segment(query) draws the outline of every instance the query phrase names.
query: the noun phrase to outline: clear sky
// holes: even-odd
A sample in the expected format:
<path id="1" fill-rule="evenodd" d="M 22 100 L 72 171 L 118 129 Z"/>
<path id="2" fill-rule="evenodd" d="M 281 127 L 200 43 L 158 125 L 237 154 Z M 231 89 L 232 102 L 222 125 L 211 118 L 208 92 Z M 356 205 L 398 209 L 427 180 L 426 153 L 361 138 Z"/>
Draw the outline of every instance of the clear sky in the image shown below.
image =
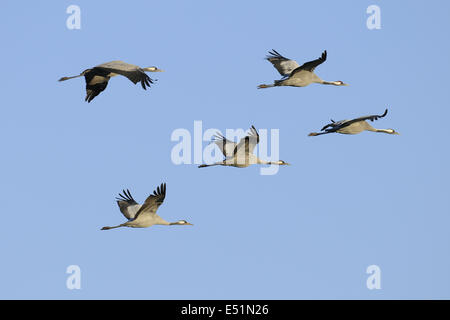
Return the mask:
<path id="1" fill-rule="evenodd" d="M 3 1 L 0 15 L 2 47 L 1 108 L 0 192 L 2 196 L 0 244 L 0 298 L 115 299 L 339 299 L 450 298 L 450 226 L 448 122 L 450 115 L 448 80 L 450 49 L 448 40 L 450 1 L 288 1 L 129 1 L 125 2 L 97 1 L 8 1 Z M 281 167 L 276 175 L 261 175 L 258 165 L 244 169 L 221 167 L 198 169 L 196 165 L 175 165 L 171 160 L 171 134 L 180 127 L 192 133 L 196 119 L 206 128 L 279 129 L 281 159 L 293 164 Z M 146 92 L 123 77 L 112 78 L 107 89 L 90 103 L 84 102 L 84 78 L 58 83 L 59 77 L 77 74 L 85 69 L 110 60 L 121 60 L 142 66 L 158 66 L 167 72 L 150 75 L 159 81 Z M 129 188 L 137 201 L 142 201 L 162 182 L 167 182 L 167 197 L 157 213 L 169 221 L 186 219 L 195 226 L 156 226 L 145 229 L 124 228 L 100 232 L 100 227 L 124 222 L 114 198 L 124 188 Z M 257 90 L 256 85 L 279 79 L 277 71 L 263 58 L 271 48 L 302 63 L 319 57 L 323 50 L 328 50 L 328 60 L 315 70 L 324 80 L 341 80 L 351 85 L 347 87 L 312 85 L 305 88 L 276 88 Z M 307 137 L 330 121 L 381 113 L 389 107 L 388 116 L 372 124 L 379 128 L 395 128 L 400 136 L 366 132 L 353 136 L 335 134 Z M 73 4 L 81 7 L 81 30 L 68 30 L 66 8 Z M 375 4 L 381 8 L 381 30 L 368 30 L 366 7 Z M 68 290 L 66 267 L 77 264 L 81 269 L 81 290 Z M 368 290 L 366 267 L 377 264 L 381 271 L 381 290 Z"/>

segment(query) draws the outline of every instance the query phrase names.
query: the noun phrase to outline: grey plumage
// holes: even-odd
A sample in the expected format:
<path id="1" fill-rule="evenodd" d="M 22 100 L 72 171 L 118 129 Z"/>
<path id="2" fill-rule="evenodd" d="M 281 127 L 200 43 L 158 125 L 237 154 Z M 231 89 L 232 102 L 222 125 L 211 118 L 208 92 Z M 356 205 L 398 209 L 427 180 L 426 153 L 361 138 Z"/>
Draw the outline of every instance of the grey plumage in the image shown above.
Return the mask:
<path id="1" fill-rule="evenodd" d="M 164 201 L 166 194 L 166 184 L 162 183 L 145 201 L 142 205 L 137 203 L 132 196 L 129 190 L 123 190 L 123 194 L 119 194 L 117 198 L 117 203 L 122 214 L 126 217 L 128 221 L 122 224 L 113 227 L 105 226 L 100 230 L 108 230 L 121 227 L 144 228 L 154 225 L 192 225 L 185 220 L 180 220 L 172 223 L 168 222 L 155 213 Z"/>
<path id="2" fill-rule="evenodd" d="M 117 203 L 122 214 L 129 220 L 133 219 L 134 218 L 136 214 L 142 206 L 135 201 L 131 194 L 129 190 L 127 189 L 128 190 L 123 190 L 123 195 L 119 193 L 119 197 L 116 197 Z"/>
<path id="3" fill-rule="evenodd" d="M 292 71 L 300 66 L 295 60 L 289 59 L 283 56 L 276 51 L 277 50 L 272 49 L 272 51 L 269 51 L 269 55 L 266 56 L 266 60 L 267 60 L 272 63 L 272 64 L 280 74 L 280 75 L 284 77 L 288 77 L 290 75 Z"/>
<path id="4" fill-rule="evenodd" d="M 151 79 L 145 72 L 160 72 L 164 70 L 153 67 L 141 68 L 138 66 L 126 63 L 122 61 L 112 61 L 110 62 L 104 63 L 92 68 L 84 70 L 80 75 L 60 78 L 59 81 L 63 81 L 83 76 L 85 77 L 86 87 L 86 96 L 85 101 L 90 102 L 98 95 L 105 90 L 111 77 L 118 75 L 126 76 L 133 84 L 141 83 L 142 89 L 146 90 L 155 80 Z"/>
<path id="5" fill-rule="evenodd" d="M 197 166 L 200 168 L 219 165 L 224 166 L 231 166 L 240 168 L 244 168 L 254 164 L 265 164 L 288 165 L 284 160 L 279 160 L 274 162 L 261 160 L 255 155 L 253 153 L 256 146 L 260 140 L 259 134 L 255 127 L 251 125 L 250 132 L 237 143 L 236 143 L 225 138 L 222 134 L 218 133 L 214 136 L 212 141 L 217 145 L 225 157 L 225 160 L 211 164 L 204 164 Z"/>
<path id="6" fill-rule="evenodd" d="M 377 120 L 386 116 L 388 112 L 387 108 L 384 113 L 380 115 L 375 115 L 365 116 L 349 120 L 342 120 L 337 122 L 331 119 L 331 123 L 324 126 L 319 133 L 314 132 L 309 134 L 309 136 L 315 136 L 320 135 L 337 132 L 343 134 L 357 134 L 363 131 L 381 132 L 391 134 L 399 134 L 393 129 L 377 129 L 371 126 L 367 121 L 373 121 Z"/>
<path id="7" fill-rule="evenodd" d="M 341 81 L 325 81 L 319 78 L 314 72 L 315 68 L 327 60 L 327 51 L 325 50 L 319 58 L 305 63 L 299 67 L 296 61 L 281 56 L 277 51 L 273 50 L 273 52 L 269 52 L 270 55 L 266 59 L 271 62 L 274 66 L 284 78 L 279 80 L 275 80 L 273 84 L 268 85 L 266 84 L 262 84 L 258 86 L 259 89 L 272 87 L 283 86 L 304 87 L 310 84 L 315 83 L 339 86 L 344 86 L 348 85 Z M 298 66 L 292 70 L 293 65 L 297 65 Z"/>

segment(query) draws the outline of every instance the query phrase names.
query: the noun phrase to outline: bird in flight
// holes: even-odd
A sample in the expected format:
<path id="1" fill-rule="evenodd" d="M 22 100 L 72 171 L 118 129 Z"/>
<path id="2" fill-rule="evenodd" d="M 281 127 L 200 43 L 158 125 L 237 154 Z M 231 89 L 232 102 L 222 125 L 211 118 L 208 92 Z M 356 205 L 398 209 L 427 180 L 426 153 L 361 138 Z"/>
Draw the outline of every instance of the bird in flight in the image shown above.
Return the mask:
<path id="1" fill-rule="evenodd" d="M 244 168 L 254 164 L 281 165 L 290 165 L 282 160 L 272 161 L 265 161 L 258 158 L 253 152 L 256 146 L 259 142 L 259 135 L 255 127 L 252 126 L 249 134 L 241 139 L 237 144 L 234 142 L 227 139 L 222 135 L 218 133 L 213 137 L 213 141 L 219 148 L 225 157 L 225 160 L 211 164 L 204 164 L 197 166 L 200 168 L 219 165 L 226 166 L 232 166 L 242 168 Z"/>
<path id="2" fill-rule="evenodd" d="M 136 202 L 132 196 L 129 190 L 123 190 L 123 194 L 119 193 L 119 197 L 117 198 L 117 203 L 121 212 L 129 221 L 119 225 L 110 227 L 108 226 L 103 227 L 101 230 L 108 230 L 121 227 L 144 228 L 154 225 L 163 225 L 167 226 L 178 225 L 193 225 L 185 220 L 181 220 L 174 222 L 168 222 L 155 213 L 163 202 L 166 194 L 166 184 L 162 183 L 145 201 L 142 205 Z"/>
<path id="3" fill-rule="evenodd" d="M 275 80 L 273 84 L 262 84 L 258 86 L 259 89 L 281 86 L 304 87 L 310 84 L 315 83 L 339 86 L 347 86 L 347 84 L 341 81 L 325 81 L 318 77 L 314 72 L 315 68 L 327 60 L 327 51 L 323 52 L 320 58 L 307 62 L 300 66 L 295 60 L 289 59 L 283 56 L 273 49 L 266 58 L 277 70 L 283 78 L 279 80 Z"/>
<path id="4" fill-rule="evenodd" d="M 317 133 L 317 132 L 310 133 L 309 136 L 316 136 L 335 132 L 343 134 L 357 134 L 364 131 L 380 132 L 389 134 L 393 134 L 397 135 L 400 134 L 393 129 L 377 129 L 371 126 L 366 120 L 374 121 L 386 116 L 388 112 L 387 108 L 382 115 L 375 115 L 365 116 L 349 120 L 343 120 L 335 122 L 335 121 L 331 119 L 331 123 L 328 124 L 321 129 L 322 132 Z"/>
<path id="5" fill-rule="evenodd" d="M 86 94 L 85 101 L 90 102 L 98 95 L 105 90 L 111 77 L 121 75 L 126 77 L 136 85 L 139 81 L 144 90 L 156 81 L 152 79 L 144 72 L 164 72 L 156 67 L 151 67 L 141 68 L 135 65 L 129 64 L 122 61 L 111 61 L 85 70 L 80 74 L 76 76 L 64 77 L 60 78 L 59 81 L 63 81 L 79 77 L 84 76 L 86 84 Z"/>

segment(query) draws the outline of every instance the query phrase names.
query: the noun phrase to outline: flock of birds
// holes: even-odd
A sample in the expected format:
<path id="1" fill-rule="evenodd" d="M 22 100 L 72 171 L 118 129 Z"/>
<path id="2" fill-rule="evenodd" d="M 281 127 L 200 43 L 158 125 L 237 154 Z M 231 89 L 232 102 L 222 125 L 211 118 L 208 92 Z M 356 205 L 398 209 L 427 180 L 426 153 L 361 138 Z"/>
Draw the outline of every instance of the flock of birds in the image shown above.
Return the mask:
<path id="1" fill-rule="evenodd" d="M 148 76 L 145 72 L 164 72 L 155 66 L 143 68 L 120 61 L 111 61 L 83 71 L 79 75 L 62 78 L 58 81 L 63 81 L 84 76 L 86 84 L 86 94 L 85 101 L 90 102 L 103 91 L 105 90 L 111 77 L 121 75 L 126 77 L 135 84 L 140 83 L 144 90 L 156 81 Z M 166 191 L 166 184 L 162 183 L 142 204 L 136 202 L 128 189 L 123 191 L 116 200 L 121 212 L 128 221 L 112 227 L 106 226 L 100 230 L 108 230 L 121 227 L 143 228 L 155 225 L 193 225 L 185 220 L 181 220 L 174 222 L 169 222 L 160 217 L 156 212 L 165 199 Z M 283 77 L 279 80 L 275 80 L 273 84 L 262 84 L 258 86 L 259 89 L 282 86 L 303 87 L 316 83 L 325 85 L 344 86 L 349 85 L 341 81 L 324 81 L 314 73 L 315 68 L 327 60 L 327 51 L 323 52 L 320 58 L 305 63 L 300 66 L 295 60 L 289 59 L 279 54 L 276 50 L 272 50 L 266 58 Z M 255 164 L 278 165 L 290 165 L 283 160 L 273 161 L 265 161 L 258 158 L 253 152 L 260 139 L 258 131 L 252 126 L 249 133 L 237 143 L 229 140 L 219 133 L 213 137 L 213 141 L 225 157 L 223 161 L 210 164 L 201 164 L 199 168 L 221 165 L 243 168 Z M 312 132 L 308 136 L 315 136 L 332 133 L 349 134 L 356 134 L 366 131 L 378 132 L 399 135 L 394 129 L 377 129 L 371 126 L 367 121 L 374 121 L 387 116 L 387 108 L 383 114 L 366 116 L 353 119 L 334 121 L 326 125 L 318 132 Z"/>

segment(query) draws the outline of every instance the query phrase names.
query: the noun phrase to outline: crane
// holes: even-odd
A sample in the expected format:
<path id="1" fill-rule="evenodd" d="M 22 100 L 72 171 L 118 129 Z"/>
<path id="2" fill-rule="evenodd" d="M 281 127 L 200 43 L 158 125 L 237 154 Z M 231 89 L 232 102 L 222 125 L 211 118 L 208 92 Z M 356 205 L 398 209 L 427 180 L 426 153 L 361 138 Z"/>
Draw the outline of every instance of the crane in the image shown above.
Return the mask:
<path id="1" fill-rule="evenodd" d="M 281 165 L 290 165 L 282 160 L 272 161 L 265 161 L 258 158 L 253 152 L 256 146 L 259 142 L 259 134 L 253 124 L 250 129 L 250 133 L 241 139 L 237 144 L 227 139 L 222 134 L 218 133 L 213 137 L 213 141 L 219 148 L 225 157 L 225 160 L 211 164 L 204 164 L 197 166 L 200 168 L 219 165 L 226 166 L 231 166 L 240 168 L 244 168 L 254 164 Z"/>
<path id="2" fill-rule="evenodd" d="M 178 225 L 193 225 L 185 220 L 181 220 L 174 222 L 168 222 L 155 213 L 163 202 L 166 194 L 166 184 L 162 183 L 145 201 L 142 205 L 136 202 L 128 189 L 123 191 L 123 195 L 119 193 L 119 197 L 116 198 L 120 211 L 128 220 L 128 221 L 119 225 L 110 227 L 108 226 L 103 227 L 101 230 L 108 230 L 121 227 L 144 228 L 154 225 L 163 225 L 167 226 Z"/>
<path id="3" fill-rule="evenodd" d="M 326 85 L 347 86 L 347 84 L 341 81 L 325 81 L 318 77 L 314 72 L 315 68 L 327 60 L 327 53 L 326 49 L 322 54 L 321 57 L 315 60 L 307 62 L 300 66 L 296 61 L 284 57 L 275 50 L 273 49 L 266 58 L 278 71 L 283 77 L 281 80 L 275 80 L 273 84 L 262 84 L 258 86 L 259 89 L 272 87 L 283 86 L 304 87 L 313 83 L 317 83 Z"/>
<path id="4" fill-rule="evenodd" d="M 126 63 L 122 61 L 112 61 L 110 62 L 104 63 L 89 69 L 84 70 L 81 74 L 74 76 L 60 78 L 59 81 L 63 81 L 79 77 L 84 76 L 86 84 L 86 94 L 85 101 L 90 102 L 98 95 L 105 90 L 111 77 L 121 75 L 126 77 L 136 85 L 139 81 L 144 90 L 156 81 L 152 79 L 144 72 L 161 72 L 165 71 L 154 66 L 150 67 L 142 68 L 138 66 Z"/>
<path id="5" fill-rule="evenodd" d="M 343 134 L 357 134 L 364 131 L 380 132 L 389 134 L 393 134 L 397 135 L 400 134 L 393 129 L 377 129 L 371 126 L 366 120 L 374 121 L 386 116 L 388 112 L 387 108 L 382 115 L 375 115 L 365 116 L 349 120 L 343 120 L 335 122 L 335 121 L 331 119 L 331 123 L 328 124 L 321 129 L 322 132 L 317 133 L 317 132 L 310 133 L 309 136 L 316 136 L 335 132 Z"/>

